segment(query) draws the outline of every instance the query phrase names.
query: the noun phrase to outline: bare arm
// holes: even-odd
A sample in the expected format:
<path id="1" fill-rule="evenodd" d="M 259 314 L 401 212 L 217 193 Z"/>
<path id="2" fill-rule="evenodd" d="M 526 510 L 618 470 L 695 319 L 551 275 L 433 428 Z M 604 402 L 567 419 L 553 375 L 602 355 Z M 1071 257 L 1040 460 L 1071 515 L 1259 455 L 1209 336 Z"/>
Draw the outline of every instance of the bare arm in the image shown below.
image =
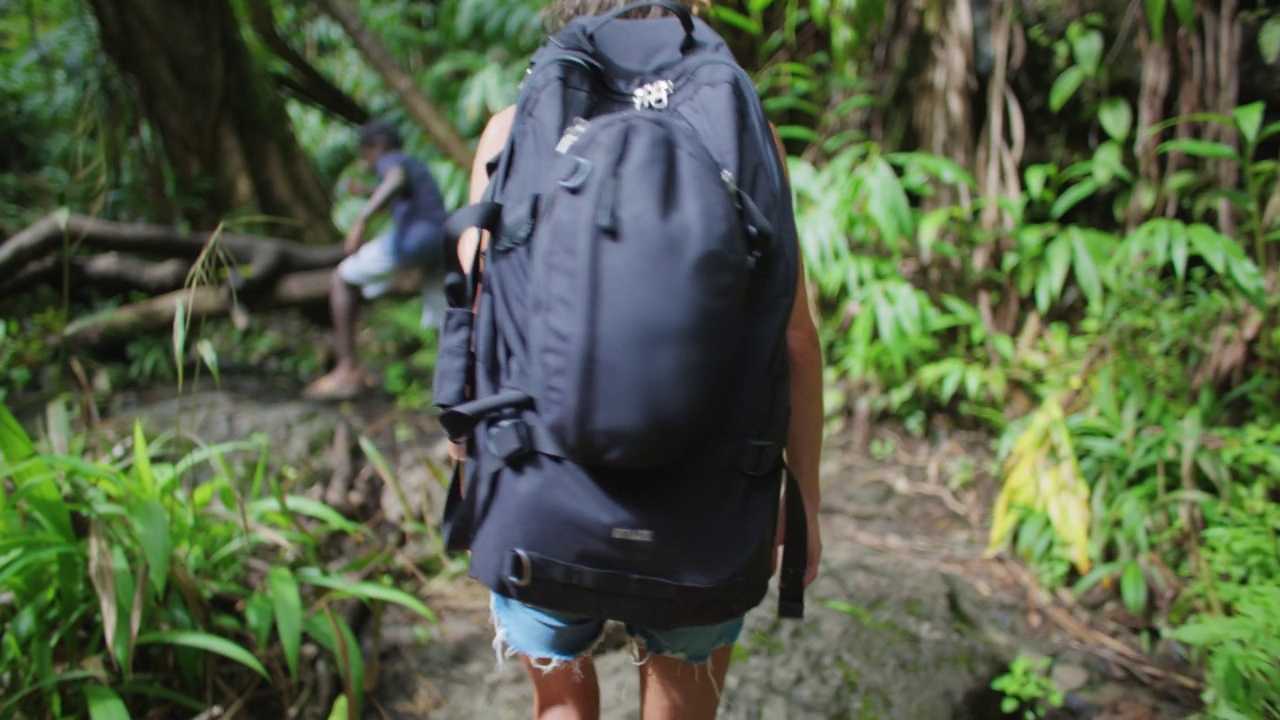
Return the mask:
<path id="1" fill-rule="evenodd" d="M 799 484 L 808 522 L 808 564 L 805 583 L 812 582 L 816 576 L 822 547 L 818 516 L 821 494 L 819 468 L 824 426 L 823 396 L 823 357 L 815 321 L 810 309 L 803 259 L 801 255 L 798 265 L 797 287 L 786 331 L 786 342 L 790 375 L 790 419 L 786 450 L 787 461 Z M 774 138 L 780 158 L 785 159 L 785 151 L 775 129 Z"/>
<path id="2" fill-rule="evenodd" d="M 496 113 L 487 124 L 478 144 L 471 173 L 469 201 L 475 203 L 480 201 L 489 184 L 489 179 L 486 165 L 489 160 L 501 152 L 506 143 L 514 117 L 515 107 L 510 106 Z M 459 259 L 464 269 L 470 272 L 470 265 L 475 254 L 476 243 L 486 241 L 476 229 L 469 229 L 459 238 L 458 249 Z"/>
<path id="3" fill-rule="evenodd" d="M 471 173 L 469 195 L 469 203 L 480 202 L 489 183 L 489 179 L 486 165 L 489 159 L 501 152 L 507 140 L 514 114 L 514 105 L 494 115 L 487 124 L 479 141 Z M 487 238 L 482 236 L 476 229 L 472 228 L 463 233 L 458 240 L 458 256 L 464 271 L 470 272 L 472 260 L 475 256 L 476 244 L 486 242 Z M 465 458 L 465 444 L 450 443 L 450 452 L 455 462 L 462 463 Z"/>
<path id="4" fill-rule="evenodd" d="M 396 165 L 390 168 L 374 190 L 370 198 L 365 204 L 357 218 L 357 222 L 364 225 L 370 217 L 381 209 L 404 187 L 407 177 L 403 167 Z"/>

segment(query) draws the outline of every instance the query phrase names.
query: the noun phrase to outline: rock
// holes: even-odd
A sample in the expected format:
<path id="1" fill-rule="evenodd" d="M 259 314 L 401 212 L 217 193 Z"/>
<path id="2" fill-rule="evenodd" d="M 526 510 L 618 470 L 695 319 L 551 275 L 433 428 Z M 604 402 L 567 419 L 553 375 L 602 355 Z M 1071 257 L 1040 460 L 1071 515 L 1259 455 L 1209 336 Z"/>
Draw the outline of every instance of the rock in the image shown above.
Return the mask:
<path id="1" fill-rule="evenodd" d="M 1090 672 L 1085 668 L 1078 665 L 1058 662 L 1053 666 L 1050 676 L 1050 680 L 1057 689 L 1065 694 L 1072 693 L 1085 687 L 1090 681 Z"/>
<path id="2" fill-rule="evenodd" d="M 211 444 L 248 441 L 256 433 L 265 434 L 271 466 L 276 467 L 287 464 L 297 467 L 301 475 L 329 468 L 328 451 L 334 432 L 342 417 L 337 406 L 304 401 L 284 393 L 266 388 L 238 388 L 225 386 L 221 389 L 189 389 L 179 396 L 176 392 L 119 413 L 108 425 L 114 435 L 128 437 L 135 419 L 141 420 L 145 432 L 151 440 L 162 433 L 175 432 Z"/>
<path id="3" fill-rule="evenodd" d="M 819 581 L 810 589 L 808 617 L 802 624 L 776 620 L 773 606 L 767 603 L 751 615 L 742 643 L 746 657 L 730 672 L 720 717 L 730 720 L 849 720 L 865 718 L 927 719 L 968 717 L 967 699 L 974 690 L 985 687 L 1007 659 L 1004 651 L 987 631 L 986 611 L 969 586 L 923 563 L 857 546 L 844 545 L 839 556 L 829 554 Z"/>

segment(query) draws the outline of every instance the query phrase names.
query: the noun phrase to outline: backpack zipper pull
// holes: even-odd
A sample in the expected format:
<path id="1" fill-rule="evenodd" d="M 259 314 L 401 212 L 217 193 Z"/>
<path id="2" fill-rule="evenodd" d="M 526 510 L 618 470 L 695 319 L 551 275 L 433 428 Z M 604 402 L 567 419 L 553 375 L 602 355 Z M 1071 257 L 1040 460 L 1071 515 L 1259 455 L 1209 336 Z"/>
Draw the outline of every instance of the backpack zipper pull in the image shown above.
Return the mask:
<path id="1" fill-rule="evenodd" d="M 555 149 L 557 153 L 564 154 L 572 147 L 587 128 L 589 123 L 583 118 L 577 117 L 571 121 L 570 125 L 566 129 Z"/>
<path id="2" fill-rule="evenodd" d="M 636 89 L 633 95 L 636 110 L 653 109 L 665 109 L 669 103 L 669 97 L 674 91 L 674 84 L 669 80 L 658 80 L 644 85 Z"/>

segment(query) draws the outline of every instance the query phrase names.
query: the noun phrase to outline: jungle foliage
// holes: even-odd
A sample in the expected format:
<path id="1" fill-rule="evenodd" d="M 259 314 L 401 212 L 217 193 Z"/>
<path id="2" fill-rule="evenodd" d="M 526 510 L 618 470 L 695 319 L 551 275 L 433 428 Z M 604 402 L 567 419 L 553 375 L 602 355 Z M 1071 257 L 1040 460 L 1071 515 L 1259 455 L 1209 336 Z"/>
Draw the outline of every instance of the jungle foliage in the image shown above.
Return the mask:
<path id="1" fill-rule="evenodd" d="M 985 428 L 997 436 L 1003 487 L 992 513 L 991 552 L 1014 552 L 1049 586 L 1119 599 L 1162 653 L 1203 667 L 1205 713 L 1222 719 L 1280 716 L 1280 326 L 1276 323 L 1280 188 L 1280 27 L 1274 4 L 1177 0 L 1040 2 L 1007 0 L 734 0 L 716 5 L 712 16 L 753 74 L 788 150 L 805 257 L 822 319 L 833 423 L 865 414 L 923 428 L 928 417 Z M 31 629 L 0 655 L 0 681 L 31 718 L 87 706 L 95 718 L 109 718 L 119 702 L 143 703 L 129 669 L 142 660 L 177 670 L 230 657 L 282 679 L 294 670 L 288 651 L 300 631 L 332 644 L 343 636 L 324 615 L 329 590 L 304 543 L 286 557 L 275 534 L 255 542 L 245 519 L 211 517 L 212 508 L 258 507 L 262 527 L 297 545 L 286 495 L 261 475 L 243 478 L 221 461 L 207 489 L 142 477 L 149 440 L 138 437 L 132 458 L 86 461 L 65 441 L 37 461 L 11 430 L 1 511 L 0 584 L 0 618 Z M 118 220 L 181 221 L 198 188 L 181 185 L 130 80 L 103 57 L 95 15 L 86 1 L 0 2 L 0 227 L 7 235 L 59 206 Z M 351 107 L 416 127 L 391 90 L 319 4 L 284 0 L 228 0 L 246 47 L 279 86 L 295 136 L 333 197 L 333 223 L 344 228 L 357 206 L 341 190 L 352 173 Z M 510 102 L 540 30 L 536 0 L 445 0 L 429 3 L 359 1 L 359 16 L 463 137 L 475 139 L 489 114 Z M 173 562 L 147 553 L 136 532 L 163 533 L 174 552 L 219 555 L 215 540 L 259 545 L 273 581 L 309 608 L 303 627 L 276 628 L 253 568 L 210 566 L 202 581 L 246 602 L 242 615 L 194 615 Z M 29 370 L 51 359 L 39 338 L 67 323 L 73 310 L 53 288 L 0 324 L 0 384 L 18 391 L 51 382 Z M 454 206 L 462 202 L 466 173 L 415 129 L 409 150 L 427 159 Z M 269 34 L 253 30 L 264 6 L 279 39 L 352 105 L 322 101 Z M 392 374 L 420 403 L 429 351 Z M 98 679 L 82 697 L 64 692 L 58 672 Z M 89 534 L 65 526 L 60 503 L 89 519 Z M 184 540 L 199 523 L 211 523 L 207 545 Z M 28 553 L 59 559 L 38 575 Z M 193 660 L 194 637 L 219 659 Z M 252 663 L 213 637 L 259 653 Z M 383 310 L 389 317 L 409 329 L 413 314 Z M 146 609 L 126 632 L 123 609 Z M 17 529 L 40 528 L 36 551 Z M 167 361 L 166 339 L 148 355 Z M 108 565 L 119 578 L 104 596 Z"/>

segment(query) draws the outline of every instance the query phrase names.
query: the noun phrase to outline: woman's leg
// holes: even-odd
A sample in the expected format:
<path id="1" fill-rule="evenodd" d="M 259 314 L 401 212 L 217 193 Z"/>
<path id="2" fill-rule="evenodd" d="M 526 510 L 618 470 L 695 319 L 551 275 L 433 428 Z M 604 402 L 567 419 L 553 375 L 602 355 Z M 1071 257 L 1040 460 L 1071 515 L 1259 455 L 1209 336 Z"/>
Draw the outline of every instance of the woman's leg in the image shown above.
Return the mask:
<path id="1" fill-rule="evenodd" d="M 600 701 L 598 681 L 594 665 L 590 657 L 584 657 L 570 663 L 562 663 L 552 669 L 548 670 L 526 656 L 520 656 L 534 687 L 534 720 L 598 720 L 600 713 Z"/>
<path id="2" fill-rule="evenodd" d="M 640 678 L 642 720 L 715 720 L 721 692 L 732 656 L 732 644 L 714 650 L 706 662 L 696 663 L 674 656 L 641 653 Z"/>
<path id="3" fill-rule="evenodd" d="M 530 606 L 494 593 L 491 597 L 493 619 L 497 633 L 495 646 L 500 655 L 518 655 L 528 674 L 534 690 L 534 719 L 539 720 L 598 720 L 600 713 L 600 696 L 596 671 L 590 655 L 599 641 L 604 627 L 604 620 L 554 612 Z"/>

